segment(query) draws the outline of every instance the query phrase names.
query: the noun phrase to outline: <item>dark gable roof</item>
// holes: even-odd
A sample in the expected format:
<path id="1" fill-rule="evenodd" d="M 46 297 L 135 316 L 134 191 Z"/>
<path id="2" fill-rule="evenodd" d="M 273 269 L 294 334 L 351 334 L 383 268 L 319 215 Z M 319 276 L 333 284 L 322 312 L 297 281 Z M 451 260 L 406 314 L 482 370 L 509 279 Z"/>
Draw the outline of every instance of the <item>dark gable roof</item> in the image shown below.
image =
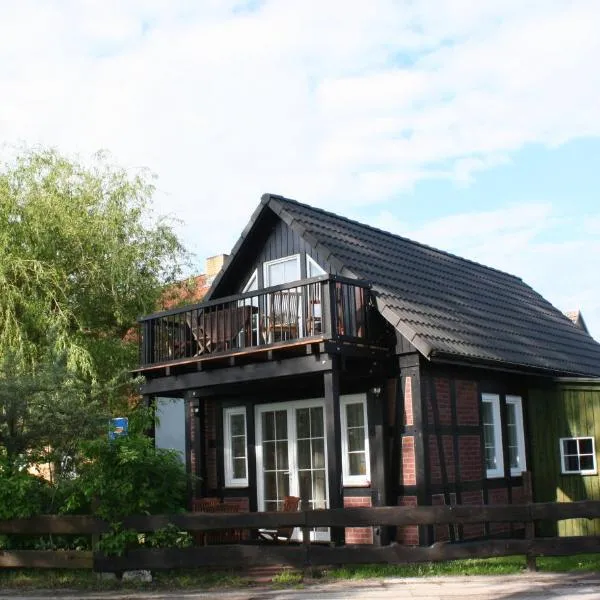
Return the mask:
<path id="1" fill-rule="evenodd" d="M 269 207 L 342 274 L 370 281 L 377 296 L 378 307 L 385 318 L 427 358 L 448 358 L 548 371 L 557 374 L 600 376 L 600 345 L 530 287 L 517 277 L 316 208 L 274 195 L 265 195 L 246 230 L 233 251 L 234 255 L 241 246 L 245 236 L 265 207 Z"/>

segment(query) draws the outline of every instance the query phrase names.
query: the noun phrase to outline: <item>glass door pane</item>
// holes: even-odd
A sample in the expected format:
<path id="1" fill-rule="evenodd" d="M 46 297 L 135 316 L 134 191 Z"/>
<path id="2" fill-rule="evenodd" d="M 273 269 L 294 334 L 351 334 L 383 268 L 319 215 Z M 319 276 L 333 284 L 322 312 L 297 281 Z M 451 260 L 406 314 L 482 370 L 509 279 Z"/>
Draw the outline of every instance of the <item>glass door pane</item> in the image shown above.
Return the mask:
<path id="1" fill-rule="evenodd" d="M 287 420 L 289 411 L 285 410 L 264 411 L 261 418 L 262 436 L 262 447 L 263 467 L 262 471 L 263 483 L 264 511 L 276 511 L 281 509 L 284 497 L 290 494 L 290 479 L 288 427 Z"/>
<path id="2" fill-rule="evenodd" d="M 328 504 L 327 491 L 324 422 L 324 411 L 322 406 L 313 406 L 304 408 L 295 408 L 297 468 L 299 495 L 301 499 L 303 509 L 326 509 Z M 328 534 L 328 528 L 318 528 L 312 533 L 315 539 L 325 539 Z"/>

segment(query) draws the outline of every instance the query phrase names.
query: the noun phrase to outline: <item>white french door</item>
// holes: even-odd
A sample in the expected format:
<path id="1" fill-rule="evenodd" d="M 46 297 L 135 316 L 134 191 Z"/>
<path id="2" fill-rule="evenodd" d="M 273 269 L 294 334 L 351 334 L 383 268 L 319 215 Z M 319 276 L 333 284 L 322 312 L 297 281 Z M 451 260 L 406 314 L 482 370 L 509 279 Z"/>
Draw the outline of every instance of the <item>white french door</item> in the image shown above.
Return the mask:
<path id="1" fill-rule="evenodd" d="M 327 471 L 324 408 L 323 400 L 317 399 L 262 405 L 256 406 L 256 447 L 258 494 L 258 506 L 260 511 L 275 511 L 281 509 L 284 497 L 288 495 L 301 497 L 301 509 L 320 509 L 328 507 Z M 311 539 L 321 541 L 329 541 L 329 528 L 319 528 L 311 532 Z M 300 533 L 296 529 L 294 534 L 297 538 Z"/>

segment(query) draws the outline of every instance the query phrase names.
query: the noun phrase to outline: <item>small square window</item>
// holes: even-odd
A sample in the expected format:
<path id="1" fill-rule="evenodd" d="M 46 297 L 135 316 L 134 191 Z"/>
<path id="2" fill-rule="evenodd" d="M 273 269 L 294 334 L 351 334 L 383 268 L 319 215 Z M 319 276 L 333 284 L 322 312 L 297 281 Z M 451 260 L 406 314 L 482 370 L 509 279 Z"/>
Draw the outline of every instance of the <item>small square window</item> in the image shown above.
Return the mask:
<path id="1" fill-rule="evenodd" d="M 562 474 L 597 474 L 594 437 L 580 437 L 578 438 L 560 438 L 561 467 Z"/>

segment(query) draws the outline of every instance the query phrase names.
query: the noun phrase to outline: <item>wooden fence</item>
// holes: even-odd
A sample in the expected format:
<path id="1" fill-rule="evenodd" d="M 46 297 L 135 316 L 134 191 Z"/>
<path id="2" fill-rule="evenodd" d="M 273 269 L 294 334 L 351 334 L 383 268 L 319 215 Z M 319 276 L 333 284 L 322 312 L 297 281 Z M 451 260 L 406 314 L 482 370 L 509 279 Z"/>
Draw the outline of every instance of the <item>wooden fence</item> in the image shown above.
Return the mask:
<path id="1" fill-rule="evenodd" d="M 249 541 L 234 545 L 216 545 L 185 548 L 135 549 L 120 557 L 89 551 L 0 551 L 0 567 L 67 568 L 92 568 L 97 571 L 119 571 L 131 569 L 167 569 L 174 568 L 288 565 L 300 568 L 323 565 L 382 563 L 394 564 L 519 555 L 526 555 L 531 563 L 536 556 L 557 556 L 600 551 L 600 536 L 561 538 L 535 537 L 533 524 L 540 521 L 557 521 L 575 518 L 600 518 L 600 500 L 567 503 L 535 503 L 519 505 L 503 505 L 352 508 L 276 513 L 192 513 L 152 516 L 131 516 L 123 522 L 123 529 L 133 529 L 141 533 L 159 530 L 170 524 L 190 532 L 235 529 L 255 531 L 262 528 L 295 527 L 302 529 L 302 543 L 272 544 Z M 458 542 L 439 542 L 427 547 L 404 546 L 394 543 L 387 546 L 332 546 L 310 542 L 310 529 L 317 527 L 367 527 L 425 525 L 461 525 L 485 523 L 525 523 L 524 537 L 488 539 Z M 110 532 L 109 523 L 90 516 L 49 516 L 0 521 L 0 534 L 27 535 L 100 535 Z"/>

